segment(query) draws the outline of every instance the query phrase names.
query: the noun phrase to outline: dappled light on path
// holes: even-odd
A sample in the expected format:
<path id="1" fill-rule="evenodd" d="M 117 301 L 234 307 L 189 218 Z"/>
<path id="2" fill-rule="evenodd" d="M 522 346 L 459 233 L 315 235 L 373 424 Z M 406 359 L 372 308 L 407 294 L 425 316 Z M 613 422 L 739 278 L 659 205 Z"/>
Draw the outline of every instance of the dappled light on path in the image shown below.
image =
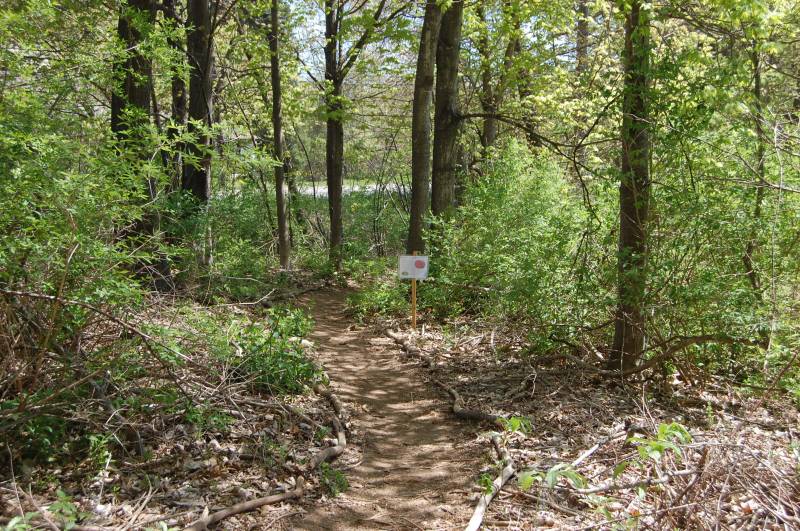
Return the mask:
<path id="1" fill-rule="evenodd" d="M 365 330 L 348 330 L 344 292 L 322 292 L 306 299 L 316 324 L 310 338 L 315 342 L 319 359 L 330 376 L 332 389 L 342 400 L 350 418 L 354 444 L 348 447 L 346 456 L 332 466 L 346 468 L 349 462 L 359 463 L 346 473 L 351 486 L 347 492 L 327 502 L 308 506 L 306 514 L 289 524 L 292 529 L 318 530 L 327 529 L 442 529 L 460 525 L 468 520 L 470 512 L 469 490 L 475 485 L 474 477 L 480 465 L 480 455 L 470 444 L 477 428 L 459 422 L 448 415 L 446 398 L 425 381 L 424 374 L 412 365 L 400 359 L 400 353 L 389 338 L 377 337 Z"/>

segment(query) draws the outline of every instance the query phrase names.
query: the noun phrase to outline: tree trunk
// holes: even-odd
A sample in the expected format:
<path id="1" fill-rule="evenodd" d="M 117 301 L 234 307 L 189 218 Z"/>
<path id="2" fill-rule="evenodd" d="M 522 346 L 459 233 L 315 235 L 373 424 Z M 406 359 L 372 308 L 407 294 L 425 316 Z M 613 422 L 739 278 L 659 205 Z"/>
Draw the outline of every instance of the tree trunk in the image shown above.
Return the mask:
<path id="1" fill-rule="evenodd" d="M 196 159 L 197 163 L 186 164 L 184 168 L 182 188 L 190 192 L 202 204 L 207 203 L 210 195 L 211 171 L 211 141 L 209 130 L 212 124 L 213 110 L 212 78 L 213 60 L 213 44 L 211 32 L 211 17 L 208 0 L 189 0 L 188 7 L 189 28 L 187 38 L 187 51 L 190 70 L 188 115 L 189 121 L 189 130 L 195 137 L 194 142 L 189 145 L 187 151 Z"/>
<path id="2" fill-rule="evenodd" d="M 481 133 L 481 143 L 483 150 L 482 159 L 487 158 L 489 148 L 494 145 L 497 136 L 498 126 L 495 115 L 498 109 L 494 87 L 494 74 L 492 70 L 491 51 L 488 24 L 483 3 L 478 3 L 476 7 L 478 17 L 481 23 L 479 36 L 477 45 L 481 60 L 481 94 L 480 101 L 482 110 L 485 115 Z"/>
<path id="3" fill-rule="evenodd" d="M 269 43 L 270 49 L 271 82 L 272 86 L 272 113 L 274 156 L 278 163 L 275 167 L 275 180 L 278 232 L 278 242 L 280 266 L 285 270 L 289 270 L 289 258 L 290 254 L 285 183 L 285 170 L 286 164 L 283 149 L 282 116 L 282 97 L 280 73 L 279 46 L 279 0 L 271 0 L 271 27 Z"/>
<path id="4" fill-rule="evenodd" d="M 412 114 L 412 168 L 410 218 L 407 251 L 410 255 L 414 250 L 424 254 L 423 226 L 425 216 L 429 208 L 429 191 L 431 172 L 431 107 L 433 96 L 434 74 L 438 36 L 442 15 L 441 9 L 435 0 L 428 0 L 426 5 L 416 69 Z"/>
<path id="5" fill-rule="evenodd" d="M 612 350 L 609 360 L 609 368 L 626 370 L 633 367 L 643 353 L 645 337 L 645 319 L 644 304 L 646 285 L 647 251 L 647 228 L 651 185 L 649 170 L 650 146 L 650 130 L 648 110 L 648 82 L 650 62 L 650 28 L 647 13 L 640 0 L 633 0 L 626 15 L 625 28 L 623 116 L 621 133 L 622 145 L 620 196 L 620 215 L 618 267 L 618 306 L 615 318 L 615 329 Z"/>
<path id="6" fill-rule="evenodd" d="M 339 4 L 333 0 L 325 0 L 325 31 L 326 41 L 324 49 L 325 61 L 326 101 L 326 171 L 328 194 L 330 226 L 329 257 L 336 270 L 341 268 L 343 231 L 342 208 L 343 150 L 342 99 L 342 82 L 340 78 L 338 44 L 339 16 Z"/>
<path id="7" fill-rule="evenodd" d="M 187 102 L 186 83 L 179 71 L 174 71 L 171 77 L 171 123 L 167 130 L 167 139 L 174 140 L 182 131 L 187 121 Z M 180 145 L 175 147 L 171 163 L 173 167 L 171 178 L 172 182 L 170 188 L 174 190 L 180 187 L 183 173 L 183 157 L 182 153 L 184 146 Z M 178 15 L 177 0 L 163 0 L 165 18 L 172 22 L 175 28 L 183 26 L 183 22 Z M 168 43 L 172 49 L 179 53 L 183 48 L 179 39 L 170 37 Z"/>
<path id="8" fill-rule="evenodd" d="M 126 60 L 115 64 L 116 76 L 122 83 L 121 89 L 115 89 L 112 95 L 111 129 L 120 140 L 136 141 L 135 134 L 138 127 L 149 124 L 151 64 L 150 60 L 142 54 L 139 45 L 142 39 L 141 31 L 132 23 L 132 19 L 137 17 L 139 12 L 146 14 L 145 20 L 152 24 L 154 16 L 151 0 L 130 0 L 127 6 L 123 6 L 118 22 L 118 36 L 125 46 L 127 55 Z"/>
<path id="9" fill-rule="evenodd" d="M 756 298 L 759 302 L 763 302 L 763 292 L 761 278 L 756 266 L 754 256 L 757 251 L 759 243 L 758 235 L 759 231 L 758 226 L 761 220 L 763 203 L 765 192 L 764 183 L 766 179 L 766 147 L 767 141 L 764 129 L 762 82 L 760 55 L 755 43 L 751 57 L 753 69 L 753 95 L 755 111 L 754 124 L 756 139 L 756 169 L 758 181 L 752 219 L 754 225 L 746 245 L 743 259 L 746 275 Z M 758 332 L 761 339 L 761 348 L 768 348 L 771 336 L 770 330 L 766 327 L 762 327 Z"/>
<path id="10" fill-rule="evenodd" d="M 432 215 L 447 217 L 453 208 L 455 199 L 455 186 L 458 169 L 458 154 L 457 145 L 460 128 L 460 115 L 458 107 L 458 81 L 459 61 L 463 15 L 463 0 L 455 0 L 447 11 L 443 14 L 441 24 L 436 55 L 436 89 L 432 185 Z"/>
<path id="11" fill-rule="evenodd" d="M 337 271 L 341 268 L 343 233 L 342 204 L 343 164 L 343 140 L 344 136 L 343 125 L 339 118 L 328 118 L 326 126 L 326 170 L 330 224 L 330 259 Z M 341 112 L 340 105 L 336 103 L 330 103 L 329 112 Z M 334 89 L 334 99 L 341 93 L 341 87 Z"/>

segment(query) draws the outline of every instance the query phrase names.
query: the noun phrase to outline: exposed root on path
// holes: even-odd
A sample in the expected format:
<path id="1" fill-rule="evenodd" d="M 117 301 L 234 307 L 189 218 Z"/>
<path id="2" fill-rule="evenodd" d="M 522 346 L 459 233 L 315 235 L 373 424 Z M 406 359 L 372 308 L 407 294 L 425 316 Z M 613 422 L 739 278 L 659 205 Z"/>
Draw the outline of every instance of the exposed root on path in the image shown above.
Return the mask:
<path id="1" fill-rule="evenodd" d="M 510 478 L 516 474 L 515 465 L 508 452 L 505 448 L 501 446 L 500 437 L 497 435 L 493 435 L 491 440 L 499 458 L 504 466 L 500 474 L 493 480 L 491 491 L 482 495 L 466 528 L 465 531 L 476 531 L 481 527 L 486 510 L 493 499 L 500 491 Z"/>
<path id="2" fill-rule="evenodd" d="M 284 493 L 260 498 L 243 502 L 201 518 L 188 527 L 186 531 L 205 531 L 209 526 L 217 523 L 228 517 L 242 513 L 252 511 L 266 505 L 273 504 L 303 496 L 305 482 L 303 477 L 299 475 L 295 488 L 291 491 Z"/>
<path id="3" fill-rule="evenodd" d="M 318 384 L 313 388 L 316 392 L 327 399 L 331 404 L 335 412 L 331 417 L 331 419 L 337 439 L 337 443 L 333 446 L 327 448 L 317 453 L 309 462 L 306 471 L 312 471 L 325 462 L 333 460 L 342 454 L 346 448 L 347 442 L 344 428 L 340 417 L 342 416 L 343 408 L 341 401 L 329 390 L 323 386 Z"/>

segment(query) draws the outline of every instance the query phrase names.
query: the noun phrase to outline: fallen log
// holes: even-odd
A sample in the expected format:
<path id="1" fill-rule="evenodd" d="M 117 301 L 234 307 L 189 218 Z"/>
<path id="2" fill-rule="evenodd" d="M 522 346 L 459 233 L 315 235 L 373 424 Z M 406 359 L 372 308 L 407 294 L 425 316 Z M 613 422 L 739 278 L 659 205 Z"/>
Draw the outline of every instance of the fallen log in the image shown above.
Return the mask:
<path id="1" fill-rule="evenodd" d="M 513 462 L 507 450 L 501 446 L 499 435 L 493 435 L 491 440 L 499 458 L 504 466 L 499 476 L 493 480 L 491 491 L 482 495 L 477 504 L 465 531 L 477 531 L 481 526 L 486 510 L 493 499 L 500 491 L 510 478 L 516 474 L 516 470 Z"/>
<path id="2" fill-rule="evenodd" d="M 252 511 L 266 505 L 273 504 L 300 497 L 303 494 L 305 482 L 303 477 L 299 475 L 295 488 L 291 491 L 284 493 L 260 498 L 243 502 L 204 517 L 196 521 L 187 527 L 186 531 L 203 531 L 207 530 L 208 526 L 215 524 L 231 516 L 246 512 Z"/>

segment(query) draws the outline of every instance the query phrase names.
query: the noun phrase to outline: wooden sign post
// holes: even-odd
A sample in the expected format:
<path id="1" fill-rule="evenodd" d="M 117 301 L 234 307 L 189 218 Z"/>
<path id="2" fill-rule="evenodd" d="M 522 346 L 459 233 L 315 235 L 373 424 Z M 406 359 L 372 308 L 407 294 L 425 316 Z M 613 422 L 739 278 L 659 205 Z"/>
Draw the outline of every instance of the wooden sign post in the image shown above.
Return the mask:
<path id="1" fill-rule="evenodd" d="M 417 310 L 416 312 L 417 300 L 417 280 L 423 280 L 427 278 L 428 268 L 428 256 L 418 256 L 415 251 L 410 255 L 403 255 L 399 256 L 398 267 L 398 274 L 401 279 L 411 279 L 411 325 L 413 330 L 416 330 Z"/>

